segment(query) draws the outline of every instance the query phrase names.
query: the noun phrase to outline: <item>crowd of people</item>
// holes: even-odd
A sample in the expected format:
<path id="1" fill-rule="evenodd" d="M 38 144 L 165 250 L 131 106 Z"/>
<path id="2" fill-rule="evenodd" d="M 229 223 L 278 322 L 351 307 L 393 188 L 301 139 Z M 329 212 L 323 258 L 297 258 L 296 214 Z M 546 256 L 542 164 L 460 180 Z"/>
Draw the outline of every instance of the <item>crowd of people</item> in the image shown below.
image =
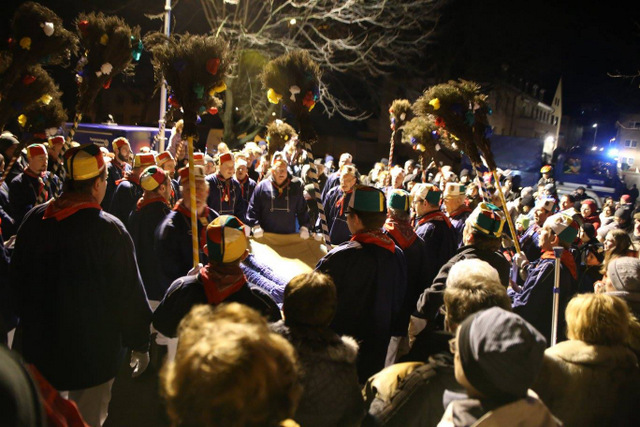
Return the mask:
<path id="1" fill-rule="evenodd" d="M 0 374 L 3 399 L 1 415 L 8 425 L 38 425 L 61 412 L 51 399 L 41 399 L 35 390 L 48 383 L 87 424 L 100 427 L 106 419 L 115 376 L 126 357 L 135 378 L 149 368 L 149 347 L 166 348 L 166 362 L 158 368 L 169 420 L 175 426 L 425 426 L 514 425 L 533 426 L 638 425 L 640 396 L 640 258 L 640 211 L 636 210 L 637 191 L 601 203 L 587 196 L 585 187 L 559 196 L 550 166 L 543 167 L 537 187 L 516 188 L 512 174 L 500 170 L 497 183 L 491 174 L 408 161 L 401 167 L 383 159 L 367 173 L 358 170 L 351 153 L 341 153 L 336 166 L 331 155 L 312 161 L 291 127 L 283 149 L 270 155 L 268 143 L 250 143 L 233 152 L 222 142 L 213 153 L 195 153 L 191 176 L 178 123 L 166 151 L 134 153 L 125 137 L 113 140 L 110 150 L 90 144 L 65 149 L 62 136 L 28 146 L 17 158 L 0 190 L 0 311 L 0 339 L 21 355 L 0 347 Z M 267 233 L 322 239 L 333 245 L 312 270 L 285 282 L 281 307 L 266 290 L 248 280 L 242 267 L 251 250 L 251 239 L 258 241 Z M 18 139 L 6 133 L 0 139 L 0 170 L 15 153 Z M 197 212 L 199 260 L 192 259 L 191 209 Z M 509 218 L 515 226 L 515 235 L 506 224 Z M 15 366 L 28 366 L 17 376 Z M 56 171 L 64 166 L 64 182 Z M 554 296 L 559 308 L 554 319 Z"/>

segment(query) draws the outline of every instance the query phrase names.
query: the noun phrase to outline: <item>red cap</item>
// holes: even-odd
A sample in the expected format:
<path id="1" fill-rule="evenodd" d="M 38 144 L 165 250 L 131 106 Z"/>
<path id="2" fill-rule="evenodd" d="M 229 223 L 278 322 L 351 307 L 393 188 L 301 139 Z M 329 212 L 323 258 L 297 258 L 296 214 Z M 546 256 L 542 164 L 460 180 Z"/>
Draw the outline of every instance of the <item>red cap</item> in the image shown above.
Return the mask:
<path id="1" fill-rule="evenodd" d="M 194 165 L 194 175 L 196 180 L 200 180 L 204 181 L 205 179 L 204 167 L 200 165 Z M 189 167 L 184 167 L 179 170 L 179 175 L 181 180 L 181 184 L 189 182 Z"/>
<path id="2" fill-rule="evenodd" d="M 29 160 L 34 157 L 36 156 L 43 155 L 47 156 L 47 152 L 45 146 L 42 144 L 32 144 L 27 147 L 27 157 Z"/>
<path id="3" fill-rule="evenodd" d="M 64 144 L 65 140 L 66 139 L 62 136 L 58 135 L 59 136 L 54 136 L 49 138 L 48 141 L 50 147 L 52 147 L 55 145 L 60 145 Z"/>
<path id="4" fill-rule="evenodd" d="M 169 151 L 163 151 L 156 156 L 156 162 L 158 166 L 161 166 L 168 161 L 173 160 L 174 160 L 173 156 L 172 155 Z"/>
<path id="5" fill-rule="evenodd" d="M 224 153 L 219 156 L 220 164 L 221 165 L 228 161 L 234 161 L 234 157 L 232 153 L 231 152 L 228 152 Z"/>

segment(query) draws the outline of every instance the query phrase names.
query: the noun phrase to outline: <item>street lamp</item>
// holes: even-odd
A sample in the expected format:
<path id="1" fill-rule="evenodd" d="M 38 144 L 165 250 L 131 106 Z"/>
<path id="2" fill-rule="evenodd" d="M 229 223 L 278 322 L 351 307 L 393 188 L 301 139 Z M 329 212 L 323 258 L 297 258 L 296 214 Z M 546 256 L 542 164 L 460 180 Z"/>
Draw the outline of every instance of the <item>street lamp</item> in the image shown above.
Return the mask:
<path id="1" fill-rule="evenodd" d="M 594 147 L 596 144 L 596 139 L 598 127 L 598 124 L 596 123 L 595 122 L 592 126 L 595 130 L 594 134 L 593 143 Z"/>

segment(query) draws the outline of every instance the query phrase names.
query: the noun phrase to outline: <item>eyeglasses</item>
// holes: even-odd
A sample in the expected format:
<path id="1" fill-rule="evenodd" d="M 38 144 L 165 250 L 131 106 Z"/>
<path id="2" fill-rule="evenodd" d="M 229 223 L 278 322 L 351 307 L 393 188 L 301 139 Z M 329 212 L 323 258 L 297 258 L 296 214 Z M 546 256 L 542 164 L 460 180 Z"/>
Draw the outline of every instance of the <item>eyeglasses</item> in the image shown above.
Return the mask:
<path id="1" fill-rule="evenodd" d="M 453 338 L 448 341 L 449 347 L 450 352 L 455 355 L 457 352 L 457 338 Z"/>

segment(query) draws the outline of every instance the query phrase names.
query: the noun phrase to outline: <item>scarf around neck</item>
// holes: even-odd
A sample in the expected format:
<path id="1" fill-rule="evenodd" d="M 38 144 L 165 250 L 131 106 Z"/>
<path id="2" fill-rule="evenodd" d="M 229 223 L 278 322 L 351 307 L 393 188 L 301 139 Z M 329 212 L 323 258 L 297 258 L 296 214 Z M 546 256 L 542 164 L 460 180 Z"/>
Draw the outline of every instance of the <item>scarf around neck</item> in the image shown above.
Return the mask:
<path id="1" fill-rule="evenodd" d="M 61 221 L 83 209 L 95 209 L 102 210 L 100 205 L 93 196 L 85 194 L 63 193 L 59 198 L 51 200 L 44 212 L 43 219 L 55 218 L 57 221 Z"/>
<path id="2" fill-rule="evenodd" d="M 199 276 L 204 288 L 208 303 L 215 305 L 219 304 L 225 300 L 231 295 L 239 291 L 247 282 L 246 278 L 239 265 L 226 269 L 228 271 L 220 272 L 212 269 L 208 265 L 201 268 Z"/>
<path id="3" fill-rule="evenodd" d="M 392 236 L 397 243 L 400 248 L 404 250 L 413 244 L 417 238 L 417 236 L 414 230 L 411 226 L 408 221 L 404 222 L 401 222 L 388 217 L 384 225 L 384 229 L 388 234 Z"/>
<path id="4" fill-rule="evenodd" d="M 392 239 L 387 236 L 380 230 L 371 230 L 359 232 L 353 235 L 350 240 L 365 244 L 372 244 L 378 246 L 391 252 L 395 254 L 395 244 Z"/>
<path id="5" fill-rule="evenodd" d="M 562 253 L 560 260 L 561 260 L 561 264 L 565 266 L 573 278 L 577 280 L 577 267 L 574 258 L 568 250 L 564 250 Z M 555 259 L 554 252 L 552 251 L 543 251 L 541 255 L 541 259 Z"/>

